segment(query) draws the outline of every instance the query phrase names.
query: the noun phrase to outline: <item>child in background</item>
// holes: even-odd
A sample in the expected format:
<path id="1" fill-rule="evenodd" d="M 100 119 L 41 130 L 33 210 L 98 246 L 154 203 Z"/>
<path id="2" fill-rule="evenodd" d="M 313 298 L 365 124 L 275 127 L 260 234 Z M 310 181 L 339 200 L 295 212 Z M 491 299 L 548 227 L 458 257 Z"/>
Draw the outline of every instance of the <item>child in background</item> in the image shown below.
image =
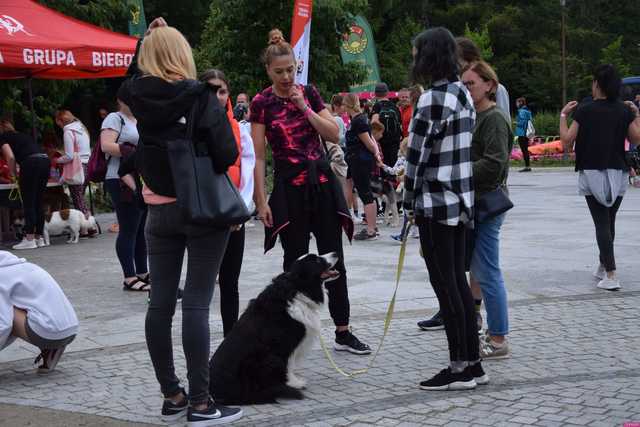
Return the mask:
<path id="1" fill-rule="evenodd" d="M 408 146 L 408 138 L 404 138 L 401 142 L 396 163 L 391 167 L 384 165 L 383 168 L 384 172 L 392 176 L 397 177 L 400 181 L 400 185 L 402 186 L 405 171 L 407 150 Z M 399 234 L 395 235 L 391 235 L 391 239 L 401 242 L 406 231 L 406 228 L 408 224 L 408 219 L 405 213 L 402 228 Z M 415 226 L 411 231 L 410 237 L 417 238 L 419 237 L 417 228 Z"/>

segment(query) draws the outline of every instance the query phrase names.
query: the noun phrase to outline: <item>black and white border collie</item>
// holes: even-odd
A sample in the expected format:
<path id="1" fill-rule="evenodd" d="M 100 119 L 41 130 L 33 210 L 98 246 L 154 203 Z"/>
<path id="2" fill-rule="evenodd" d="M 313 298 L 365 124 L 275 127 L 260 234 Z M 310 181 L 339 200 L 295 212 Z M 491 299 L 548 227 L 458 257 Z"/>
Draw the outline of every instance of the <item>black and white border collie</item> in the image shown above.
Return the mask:
<path id="1" fill-rule="evenodd" d="M 324 302 L 324 283 L 337 278 L 340 273 L 333 268 L 338 260 L 336 252 L 323 255 L 306 254 L 294 262 L 288 271 L 279 275 L 253 300 L 216 351 L 210 361 L 210 393 L 217 402 L 227 404 L 249 404 L 274 403 L 279 398 L 303 399 L 302 391 L 307 382 L 294 372 L 301 364 L 305 355 L 312 346 L 321 329 L 320 312 Z"/>

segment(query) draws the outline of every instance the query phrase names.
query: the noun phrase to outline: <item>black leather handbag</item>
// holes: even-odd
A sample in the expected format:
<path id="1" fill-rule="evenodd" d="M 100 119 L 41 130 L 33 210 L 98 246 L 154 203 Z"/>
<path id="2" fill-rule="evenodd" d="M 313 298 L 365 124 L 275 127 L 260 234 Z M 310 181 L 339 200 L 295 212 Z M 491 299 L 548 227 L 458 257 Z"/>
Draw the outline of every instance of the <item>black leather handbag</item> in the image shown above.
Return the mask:
<path id="1" fill-rule="evenodd" d="M 502 185 L 494 190 L 484 194 L 480 197 L 476 203 L 475 216 L 475 220 L 481 223 L 486 221 L 503 213 L 504 213 L 514 207 L 503 186 Z"/>
<path id="2" fill-rule="evenodd" d="M 167 148 L 170 166 L 176 193 L 177 203 L 187 223 L 201 226 L 224 227 L 242 224 L 250 218 L 250 214 L 237 189 L 226 173 L 216 173 L 210 155 L 206 150 L 196 149 L 193 136 L 195 117 L 198 106 L 196 102 L 187 120 L 187 131 L 185 139 L 176 139 L 168 141 Z"/>

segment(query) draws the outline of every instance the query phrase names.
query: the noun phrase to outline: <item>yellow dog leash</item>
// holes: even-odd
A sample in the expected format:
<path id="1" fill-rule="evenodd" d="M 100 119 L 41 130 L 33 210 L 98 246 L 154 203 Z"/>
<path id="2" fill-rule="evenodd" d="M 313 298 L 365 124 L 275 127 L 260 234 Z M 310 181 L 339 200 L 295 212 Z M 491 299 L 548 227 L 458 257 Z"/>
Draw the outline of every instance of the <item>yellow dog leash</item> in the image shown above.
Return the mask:
<path id="1" fill-rule="evenodd" d="M 15 187 L 11 189 L 7 199 L 10 201 L 17 201 L 19 200 L 22 204 L 22 196 L 19 184 L 17 179 L 13 178 L 12 177 L 13 182 L 11 183 L 15 184 Z"/>
<path id="2" fill-rule="evenodd" d="M 365 373 L 372 367 L 382 347 L 390 326 L 391 321 L 393 317 L 397 293 L 404 264 L 408 235 L 412 225 L 409 221 L 402 240 L 396 274 L 396 279 L 395 288 L 385 316 L 383 334 L 377 348 L 366 367 L 352 372 L 346 372 L 337 365 L 331 355 L 321 335 L 319 337 L 320 343 L 326 357 L 334 369 L 340 374 L 348 378 L 352 378 Z"/>

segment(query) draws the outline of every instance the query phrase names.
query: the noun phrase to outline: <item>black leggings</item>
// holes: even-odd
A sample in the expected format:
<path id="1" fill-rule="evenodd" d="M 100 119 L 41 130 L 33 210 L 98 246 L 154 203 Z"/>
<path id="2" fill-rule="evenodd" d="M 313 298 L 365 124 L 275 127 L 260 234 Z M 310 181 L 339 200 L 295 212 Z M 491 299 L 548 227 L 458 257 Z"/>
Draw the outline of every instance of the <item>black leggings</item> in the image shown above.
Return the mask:
<path id="1" fill-rule="evenodd" d="M 238 319 L 239 311 L 239 301 L 238 282 L 242 265 L 245 241 L 245 227 L 243 226 L 240 230 L 230 233 L 226 249 L 219 272 L 220 302 L 220 306 L 223 325 L 223 332 L 226 337 Z"/>
<path id="2" fill-rule="evenodd" d="M 353 158 L 348 160 L 349 174 L 352 179 L 360 199 L 361 199 L 364 206 L 374 202 L 374 198 L 371 187 L 371 176 L 373 169 L 373 160 L 367 160 L 359 158 L 360 154 L 358 154 Z"/>
<path id="3" fill-rule="evenodd" d="M 530 167 L 530 155 L 528 150 L 529 142 L 529 138 L 526 136 L 519 136 L 518 139 L 518 143 L 522 152 L 525 165 L 525 167 Z"/>
<path id="4" fill-rule="evenodd" d="M 604 265 L 606 272 L 616 271 L 616 265 L 614 255 L 615 223 L 616 215 L 622 201 L 623 197 L 618 197 L 611 207 L 607 207 L 599 203 L 594 196 L 585 196 L 596 230 L 596 238 L 600 254 L 599 255 L 600 263 Z"/>
<path id="5" fill-rule="evenodd" d="M 21 172 L 19 182 L 22 199 L 24 216 L 25 220 L 24 233 L 31 234 L 42 235 L 45 221 L 44 213 L 43 198 L 46 188 L 49 175 L 50 163 L 49 159 L 44 154 L 40 156 L 30 156 L 20 163 Z"/>
<path id="6" fill-rule="evenodd" d="M 335 251 L 340 258 L 335 268 L 340 272 L 340 277 L 327 283 L 329 312 L 336 326 L 347 326 L 349 322 L 349 315 L 350 309 L 347 286 L 347 282 L 342 243 L 342 232 L 330 184 L 325 183 L 320 185 L 319 193 L 315 194 L 316 200 L 313 207 L 305 202 L 305 186 L 285 185 L 289 223 L 280 234 L 280 239 L 284 252 L 284 258 L 283 267 L 285 271 L 299 257 L 309 252 L 310 232 L 315 236 L 319 255 Z"/>
<path id="7" fill-rule="evenodd" d="M 428 218 L 417 217 L 416 221 L 419 227 L 421 247 L 429 274 L 431 284 L 438 299 L 443 318 L 448 342 L 451 361 L 475 361 L 479 359 L 479 344 L 474 303 L 465 272 L 465 229 L 463 225 L 451 226 L 441 224 Z"/>
<path id="8" fill-rule="evenodd" d="M 119 228 L 119 232 L 116 241 L 116 253 L 120 262 L 123 272 L 124 278 L 133 277 L 136 275 L 143 275 L 148 272 L 147 261 L 147 246 L 145 236 L 145 225 L 147 214 L 146 210 L 141 210 L 134 201 L 126 202 L 121 199 L 121 183 L 120 179 L 107 179 L 104 183 L 105 189 L 109 193 L 117 217 Z"/>

